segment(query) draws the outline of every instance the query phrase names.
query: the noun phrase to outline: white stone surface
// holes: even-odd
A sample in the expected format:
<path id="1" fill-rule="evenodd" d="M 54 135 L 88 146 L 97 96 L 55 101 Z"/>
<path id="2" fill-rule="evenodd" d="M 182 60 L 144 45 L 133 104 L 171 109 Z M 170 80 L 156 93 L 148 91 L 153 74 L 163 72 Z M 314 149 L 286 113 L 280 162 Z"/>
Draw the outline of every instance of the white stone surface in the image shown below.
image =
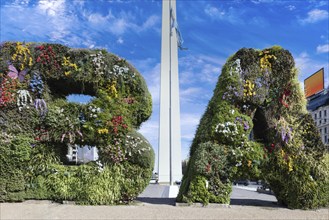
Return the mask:
<path id="1" fill-rule="evenodd" d="M 179 91 L 178 66 L 178 49 L 176 29 L 173 27 L 172 23 L 176 16 L 176 0 L 163 0 L 162 11 L 162 32 L 161 55 L 160 97 L 160 114 L 159 137 L 158 169 L 159 179 L 159 183 L 170 183 L 170 185 L 177 181 L 181 181 L 182 175 L 181 150 L 180 112 Z"/>

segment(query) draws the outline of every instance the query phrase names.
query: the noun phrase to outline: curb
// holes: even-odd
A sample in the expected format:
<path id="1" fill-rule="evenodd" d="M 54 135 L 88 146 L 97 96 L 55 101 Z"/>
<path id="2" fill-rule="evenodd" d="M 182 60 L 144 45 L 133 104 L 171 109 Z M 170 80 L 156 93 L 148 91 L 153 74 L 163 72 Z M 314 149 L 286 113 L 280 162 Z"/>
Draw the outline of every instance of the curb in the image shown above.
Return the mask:
<path id="1" fill-rule="evenodd" d="M 193 207 L 210 208 L 230 208 L 232 207 L 228 204 L 224 204 L 210 203 L 206 205 L 205 205 L 201 203 L 183 203 L 177 202 L 176 201 L 175 206 L 180 207 Z"/>

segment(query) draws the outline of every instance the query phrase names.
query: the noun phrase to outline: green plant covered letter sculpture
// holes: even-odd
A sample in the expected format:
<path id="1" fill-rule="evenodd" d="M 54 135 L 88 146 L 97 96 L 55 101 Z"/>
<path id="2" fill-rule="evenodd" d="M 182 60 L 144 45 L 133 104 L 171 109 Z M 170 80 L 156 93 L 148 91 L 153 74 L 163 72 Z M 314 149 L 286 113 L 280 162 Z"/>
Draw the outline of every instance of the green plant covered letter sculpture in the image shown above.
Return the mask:
<path id="1" fill-rule="evenodd" d="M 1 43 L 0 77 L 0 201 L 18 201 L 29 199 L 73 200 L 82 204 L 113 204 L 129 202 L 142 192 L 150 180 L 154 161 L 154 152 L 147 140 L 135 130 L 150 117 L 152 108 L 151 97 L 144 80 L 137 70 L 124 60 L 103 50 L 72 49 L 58 44 L 45 44 L 10 42 Z M 67 150 L 76 146 L 97 146 L 99 156 L 99 160 L 78 166 L 69 162 L 73 160 Z M 84 94 L 93 97 L 89 103 L 83 104 L 68 102 L 65 97 L 71 94 Z"/>
<path id="2" fill-rule="evenodd" d="M 223 67 L 213 96 L 201 120 L 191 147 L 188 168 L 184 175 L 177 200 L 185 202 L 220 203 L 229 203 L 233 180 L 248 178 L 263 179 L 269 184 L 279 202 L 292 208 L 313 208 L 329 205 L 329 162 L 316 127 L 306 109 L 306 101 L 298 82 L 296 69 L 293 58 L 289 52 L 276 46 L 262 51 L 251 49 L 241 49 L 229 59 Z"/>

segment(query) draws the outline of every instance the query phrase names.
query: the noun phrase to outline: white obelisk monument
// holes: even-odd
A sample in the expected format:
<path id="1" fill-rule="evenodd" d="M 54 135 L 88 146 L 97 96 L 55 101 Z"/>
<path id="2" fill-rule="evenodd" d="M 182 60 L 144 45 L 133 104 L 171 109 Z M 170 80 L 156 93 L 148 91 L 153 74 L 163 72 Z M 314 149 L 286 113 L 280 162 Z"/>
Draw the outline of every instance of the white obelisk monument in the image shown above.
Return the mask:
<path id="1" fill-rule="evenodd" d="M 161 184 L 170 184 L 170 186 L 174 186 L 176 181 L 181 181 L 182 175 L 181 148 L 180 116 L 179 88 L 178 65 L 178 49 L 176 17 L 176 0 L 162 0 L 162 31 L 161 54 L 161 58 L 160 109 L 159 141 L 158 162 L 158 172 L 159 178 L 158 182 Z M 169 197 L 175 197 L 173 193 L 169 193 Z"/>

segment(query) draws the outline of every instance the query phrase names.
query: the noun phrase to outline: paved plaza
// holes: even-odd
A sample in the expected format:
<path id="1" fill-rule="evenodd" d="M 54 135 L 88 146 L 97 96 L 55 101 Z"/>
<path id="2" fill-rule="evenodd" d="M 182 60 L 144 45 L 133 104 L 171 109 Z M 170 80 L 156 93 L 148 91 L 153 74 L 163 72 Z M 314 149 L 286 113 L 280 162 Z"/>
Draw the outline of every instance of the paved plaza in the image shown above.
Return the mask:
<path id="1" fill-rule="evenodd" d="M 190 206 L 176 206 L 175 199 L 162 198 L 166 188 L 165 186 L 150 184 L 132 205 L 126 206 L 80 206 L 72 204 L 61 204 L 48 201 L 40 201 L 32 200 L 21 203 L 0 203 L 0 220 L 11 219 L 38 219 L 42 220 L 51 219 L 112 219 L 297 219 L 318 219 L 329 220 L 329 209 L 309 210 L 291 210 L 278 205 L 274 196 L 256 192 L 256 186 L 251 185 L 247 187 L 243 186 L 234 186 L 231 198 L 231 205 L 227 206 L 210 204 L 207 208 L 197 204 Z"/>

